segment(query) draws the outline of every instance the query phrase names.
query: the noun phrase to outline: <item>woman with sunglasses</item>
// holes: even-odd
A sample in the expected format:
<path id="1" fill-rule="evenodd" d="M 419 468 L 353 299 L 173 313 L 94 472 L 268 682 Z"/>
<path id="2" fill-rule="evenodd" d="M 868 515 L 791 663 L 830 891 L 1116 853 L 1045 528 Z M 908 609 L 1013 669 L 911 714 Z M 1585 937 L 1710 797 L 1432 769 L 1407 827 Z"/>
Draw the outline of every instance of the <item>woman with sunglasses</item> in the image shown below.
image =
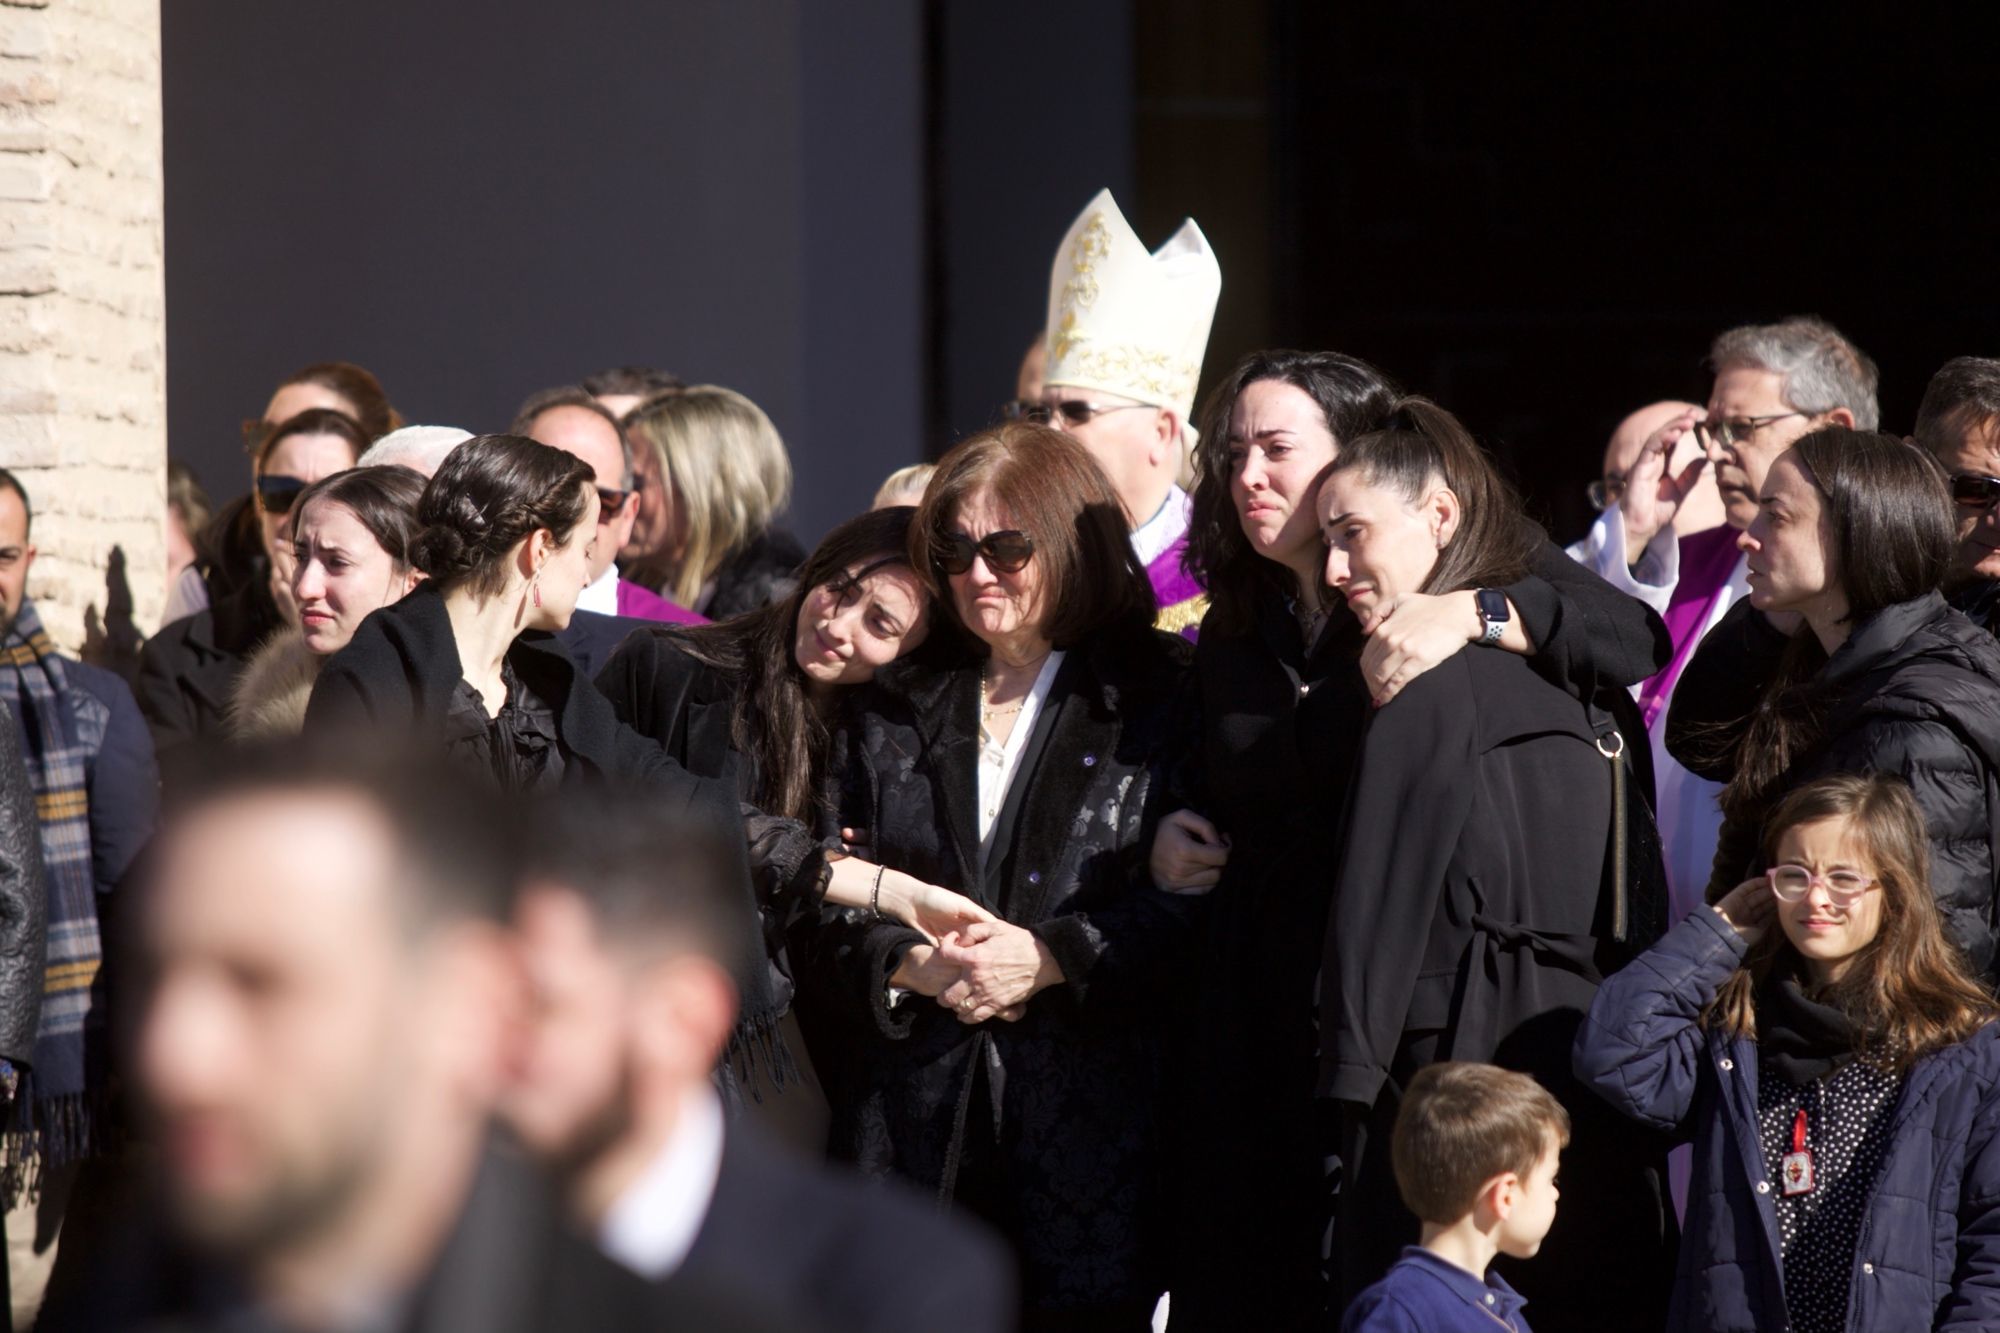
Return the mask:
<path id="1" fill-rule="evenodd" d="M 1527 573 L 1480 599 L 1470 588 L 1435 597 L 1413 592 L 1365 624 L 1324 584 L 1325 544 L 1313 506 L 1321 474 L 1348 440 L 1378 429 L 1393 415 L 1400 391 L 1378 368 L 1340 353 L 1278 350 L 1252 353 L 1236 365 L 1205 403 L 1188 549 L 1212 601 L 1194 659 L 1198 710 L 1152 855 L 1155 881 L 1169 887 L 1217 886 L 1201 938 L 1176 1102 L 1175 1329 L 1286 1328 L 1309 1322 L 1327 1301 L 1320 1254 L 1328 1204 L 1322 1166 L 1330 1146 L 1316 1107 L 1315 1005 L 1334 855 L 1359 740 L 1372 710 L 1422 674 L 1483 644 L 1528 657 L 1537 672 L 1580 693 L 1639 682 L 1659 668 L 1665 634 L 1656 616 L 1571 561 L 1537 532 Z"/>
<path id="2" fill-rule="evenodd" d="M 352 468 L 371 440 L 363 428 L 345 412 L 332 407 L 308 407 L 269 429 L 259 439 L 252 454 L 253 484 L 250 506 L 255 518 L 259 554 L 256 573 L 207 609 L 163 627 L 143 648 L 135 693 L 152 729 L 164 780 L 170 784 L 202 742 L 227 736 L 230 701 L 252 651 L 287 626 L 297 626 L 297 608 L 292 596 L 294 504 L 305 489 L 322 478 Z"/>
<path id="3" fill-rule="evenodd" d="M 1637 962 L 1604 981 L 1576 1039 L 1575 1071 L 1615 1107 L 1638 1122 L 1693 1142 L 1693 1172 L 1668 1328 L 1719 1333 L 1785 1328 L 1804 1333 L 2000 1327 L 2000 1030 L 1995 1003 L 1945 936 L 1930 875 L 1935 842 L 1910 788 L 1893 776 L 1852 774 L 1816 779 L 1779 801 L 1763 834 L 1765 871 L 1683 920 Z"/>
<path id="4" fill-rule="evenodd" d="M 348 642 L 367 615 L 404 597 L 422 579 L 411 554 L 421 527 L 416 514 L 426 478 L 400 466 L 370 466 L 341 471 L 307 486 L 293 506 L 293 570 L 291 592 L 299 624 L 280 630 L 251 657 L 236 686 L 231 706 L 231 734 L 244 740 L 295 734 L 301 730 L 311 689 L 324 662 Z"/>
<path id="5" fill-rule="evenodd" d="M 1995 964 L 1995 887 L 2000 861 L 2000 643 L 1947 604 L 1939 591 L 1956 545 L 1951 501 L 1944 478 L 1930 458 L 1895 437 L 1835 427 L 1807 434 L 1772 465 L 1763 483 L 1758 514 L 1738 540 L 1746 555 L 1750 593 L 1708 635 L 1687 665 L 1669 717 L 1668 746 L 1676 758 L 1700 775 L 1723 783 L 1724 821 L 1706 897 L 1712 902 L 1758 868 L 1756 834 L 1779 798 L 1804 783 L 1833 773 L 1887 772 L 1908 780 L 1931 831 L 1934 887 L 1947 931 L 1975 974 L 1991 974 Z M 1786 637 L 1765 617 L 1788 612 L 1800 620 L 1797 630 Z"/>
<path id="6" fill-rule="evenodd" d="M 771 968 L 758 994 L 745 995 L 745 1011 L 772 1027 L 791 1000 L 793 985 L 786 935 L 823 905 L 881 912 L 921 931 L 933 941 L 992 915 L 968 898 L 856 856 L 826 851 L 816 833 L 828 821 L 824 789 L 829 734 L 845 719 L 848 700 L 879 671 L 928 643 L 934 620 L 931 596 L 909 563 L 908 540 L 914 508 L 900 507 L 866 513 L 834 528 L 801 568 L 800 587 L 778 604 L 713 625 L 650 628 L 630 635 L 596 678 L 620 718 L 691 772 L 730 784 L 742 802 Z M 782 1065 L 787 1058 L 774 1038 L 768 1053 Z M 759 1052 L 738 1052 L 733 1067 Z"/>
<path id="7" fill-rule="evenodd" d="M 1047 427 L 1009 423 L 969 438 L 941 459 L 913 523 L 911 558 L 971 646 L 938 662 L 923 654 L 883 668 L 858 692 L 830 763 L 843 800 L 841 824 L 868 830 L 876 861 L 964 894 L 997 917 L 934 942 L 900 924 L 864 918 L 824 932 L 859 1047 L 842 1086 L 833 1090 L 833 1149 L 871 1174 L 903 1176 L 991 1222 L 1014 1245 L 1023 1271 L 1024 1328 L 1145 1329 L 1166 1281 L 1157 1161 L 1165 1049 L 1198 899 L 1159 891 L 1144 876 L 1143 853 L 1157 809 L 1187 645 L 1152 628 L 1154 600 L 1111 485 L 1081 446 Z"/>

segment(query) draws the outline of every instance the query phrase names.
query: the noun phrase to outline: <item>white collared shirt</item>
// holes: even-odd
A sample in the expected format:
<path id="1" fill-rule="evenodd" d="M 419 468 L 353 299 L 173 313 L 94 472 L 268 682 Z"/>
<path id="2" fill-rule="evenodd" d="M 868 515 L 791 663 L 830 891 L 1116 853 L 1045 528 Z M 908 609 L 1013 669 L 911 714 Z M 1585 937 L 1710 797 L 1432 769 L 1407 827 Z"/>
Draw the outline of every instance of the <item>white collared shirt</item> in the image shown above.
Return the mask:
<path id="1" fill-rule="evenodd" d="M 1171 487 L 1160 509 L 1149 519 L 1131 532 L 1130 539 L 1133 549 L 1142 567 L 1149 566 L 1188 531 L 1190 522 L 1190 497 L 1176 484 Z"/>
<path id="2" fill-rule="evenodd" d="M 1066 654 L 1061 650 L 1052 650 L 1044 662 L 1003 744 L 988 739 L 982 715 L 978 772 L 980 857 L 982 869 L 990 849 L 993 832 L 1000 809 L 1015 778 L 1025 744 Z"/>
<path id="3" fill-rule="evenodd" d="M 712 1089 L 702 1087 L 685 1096 L 672 1136 L 645 1171 L 610 1208 L 599 1229 L 599 1249 L 626 1268 L 653 1281 L 666 1278 L 681 1266 L 700 1231 L 714 1197 L 723 1153 L 724 1119 L 720 1101 Z"/>
<path id="4" fill-rule="evenodd" d="M 617 615 L 617 592 L 619 575 L 615 562 L 580 593 L 575 604 L 575 609 L 606 615 Z"/>

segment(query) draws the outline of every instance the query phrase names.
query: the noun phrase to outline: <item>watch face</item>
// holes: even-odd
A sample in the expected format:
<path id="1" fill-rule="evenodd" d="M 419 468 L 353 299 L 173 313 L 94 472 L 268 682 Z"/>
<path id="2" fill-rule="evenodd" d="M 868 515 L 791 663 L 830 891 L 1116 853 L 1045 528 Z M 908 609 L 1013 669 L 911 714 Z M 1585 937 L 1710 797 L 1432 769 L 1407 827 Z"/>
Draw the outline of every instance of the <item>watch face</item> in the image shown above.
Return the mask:
<path id="1" fill-rule="evenodd" d="M 1494 622 L 1504 622 L 1511 618 L 1506 596 L 1496 589 L 1478 589 L 1475 594 L 1479 612 L 1484 619 Z"/>

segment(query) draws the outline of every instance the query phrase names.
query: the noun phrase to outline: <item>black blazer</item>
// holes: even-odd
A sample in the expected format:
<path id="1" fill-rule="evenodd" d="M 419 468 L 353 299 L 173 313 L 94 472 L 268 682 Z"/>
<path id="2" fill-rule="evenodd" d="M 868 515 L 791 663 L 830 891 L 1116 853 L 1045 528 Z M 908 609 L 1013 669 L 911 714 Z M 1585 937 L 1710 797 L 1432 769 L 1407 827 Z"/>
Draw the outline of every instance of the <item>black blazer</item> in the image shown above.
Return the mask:
<path id="1" fill-rule="evenodd" d="M 931 1208 L 899 1188 L 868 1187 L 860 1178 L 800 1157 L 764 1138 L 748 1120 L 729 1124 L 714 1197 L 680 1272 L 730 1289 L 742 1287 L 763 1293 L 775 1307 L 809 1310 L 826 1333 L 1003 1333 L 1013 1327 L 1014 1290 L 1005 1249 L 981 1229 Z"/>
<path id="2" fill-rule="evenodd" d="M 659 623 L 638 618 L 575 610 L 568 626 L 553 636 L 562 646 L 585 677 L 593 679 L 631 633 Z"/>

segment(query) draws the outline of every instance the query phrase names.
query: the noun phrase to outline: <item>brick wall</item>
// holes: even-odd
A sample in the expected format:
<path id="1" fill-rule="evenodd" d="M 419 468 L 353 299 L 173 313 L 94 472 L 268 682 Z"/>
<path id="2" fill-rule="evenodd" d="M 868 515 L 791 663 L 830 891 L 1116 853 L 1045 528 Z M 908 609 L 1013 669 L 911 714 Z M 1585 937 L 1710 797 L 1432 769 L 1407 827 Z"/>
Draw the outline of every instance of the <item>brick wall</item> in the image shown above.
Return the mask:
<path id="1" fill-rule="evenodd" d="M 20 475 L 36 507 L 33 539 L 40 553 L 28 586 L 53 637 L 73 651 L 91 639 L 98 651 L 127 649 L 134 626 L 155 629 L 164 603 L 165 350 L 159 12 L 152 0 L 0 0 L 0 461 Z"/>

